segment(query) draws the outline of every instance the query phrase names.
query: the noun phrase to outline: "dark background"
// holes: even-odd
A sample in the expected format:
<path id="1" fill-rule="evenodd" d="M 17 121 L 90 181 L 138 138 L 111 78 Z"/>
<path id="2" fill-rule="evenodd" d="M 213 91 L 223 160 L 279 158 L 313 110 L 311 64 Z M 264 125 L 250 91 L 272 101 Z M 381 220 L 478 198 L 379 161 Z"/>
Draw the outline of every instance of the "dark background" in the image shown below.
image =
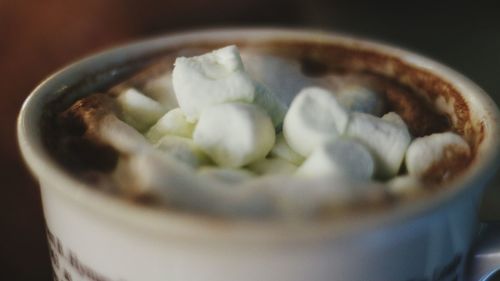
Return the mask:
<path id="1" fill-rule="evenodd" d="M 48 254 L 38 190 L 34 180 L 27 171 L 19 155 L 15 135 L 15 121 L 22 102 L 39 81 L 55 70 L 76 59 L 101 49 L 135 39 L 184 29 L 229 26 L 278 26 L 307 27 L 351 33 L 392 43 L 411 49 L 442 61 L 468 76 L 493 96 L 498 104 L 500 100 L 500 9 L 494 2 L 478 1 L 463 2 L 453 1 L 350 1 L 343 0 L 323 1 L 287 1 L 283 0 L 249 1 L 223 0 L 201 1 L 192 0 L 172 1 L 91 0 L 81 1 L 46 0 L 42 1 L 16 1 L 0 0 L 0 124 L 1 128 L 0 149 L 1 192 L 0 203 L 0 280 L 51 280 Z M 500 180 L 498 174 L 484 201 L 482 219 L 500 219 L 500 202 L 494 198 L 500 198 Z"/>

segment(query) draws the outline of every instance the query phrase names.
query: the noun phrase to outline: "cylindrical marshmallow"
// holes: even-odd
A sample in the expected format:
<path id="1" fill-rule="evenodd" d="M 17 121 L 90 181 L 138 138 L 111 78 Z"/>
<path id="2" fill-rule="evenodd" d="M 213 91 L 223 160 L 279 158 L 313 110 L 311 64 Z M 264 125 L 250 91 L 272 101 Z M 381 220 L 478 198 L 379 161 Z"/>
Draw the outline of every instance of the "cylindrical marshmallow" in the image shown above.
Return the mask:
<path id="1" fill-rule="evenodd" d="M 293 101 L 285 117 L 283 131 L 286 140 L 291 148 L 303 156 L 307 156 L 319 145 L 333 140 L 344 133 L 349 120 L 348 112 L 339 104 L 333 94 L 324 89 L 315 87 L 303 89 L 296 97 Z"/>
<path id="2" fill-rule="evenodd" d="M 227 103 L 211 107 L 202 112 L 193 134 L 193 141 L 200 147 L 211 157 L 214 162 L 221 166 L 235 168 L 240 167 L 265 157 L 271 149 L 275 141 L 275 133 L 273 125 L 268 115 L 262 110 L 255 105 L 242 103 Z"/>
<path id="3" fill-rule="evenodd" d="M 360 143 L 352 139 L 339 138 L 333 142 L 324 144 L 317 147 L 298 169 L 297 175 L 306 176 L 322 176 L 329 175 L 336 176 L 351 180 L 362 181 L 369 180 L 373 175 L 375 168 L 375 164 L 371 155 L 367 148 Z"/>

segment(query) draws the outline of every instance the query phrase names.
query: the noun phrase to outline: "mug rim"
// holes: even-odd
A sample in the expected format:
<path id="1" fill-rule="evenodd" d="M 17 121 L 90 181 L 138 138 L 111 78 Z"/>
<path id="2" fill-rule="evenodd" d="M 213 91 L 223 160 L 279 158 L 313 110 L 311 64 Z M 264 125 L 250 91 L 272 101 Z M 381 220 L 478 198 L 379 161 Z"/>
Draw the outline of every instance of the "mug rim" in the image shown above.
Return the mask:
<path id="1" fill-rule="evenodd" d="M 79 60 L 65 67 L 51 75 L 37 86 L 25 100 L 19 114 L 17 126 L 18 142 L 24 159 L 32 174 L 47 188 L 52 188 L 75 204 L 107 219 L 146 233 L 169 234 L 185 238 L 225 240 L 230 239 L 256 241 L 272 239 L 276 241 L 288 240 L 293 241 L 322 237 L 329 238 L 347 234 L 357 233 L 385 225 L 398 223 L 436 211 L 445 206 L 486 177 L 492 174 L 498 163 L 499 112 L 493 100 L 480 88 L 467 78 L 446 66 L 433 60 L 412 52 L 388 44 L 328 31 L 306 29 L 268 28 L 227 28 L 196 30 L 167 34 L 153 38 L 140 40 L 102 51 Z M 416 199 L 373 215 L 367 214 L 353 220 L 344 220 L 337 218 L 326 221 L 305 221 L 301 223 L 273 220 L 256 221 L 244 218 L 220 218 L 194 213 L 182 213 L 174 210 L 156 209 L 132 203 L 93 188 L 69 174 L 49 154 L 41 140 L 39 124 L 42 104 L 58 89 L 67 85 L 72 76 L 79 77 L 91 70 L 95 71 L 109 62 L 144 56 L 165 48 L 203 40 L 215 40 L 253 38 L 257 37 L 265 39 L 276 38 L 325 41 L 363 47 L 398 58 L 413 66 L 427 70 L 452 84 L 466 101 L 469 107 L 479 109 L 475 114 L 481 116 L 485 129 L 485 136 L 478 149 L 474 161 L 462 175 L 448 183 L 443 190 L 423 199 Z"/>

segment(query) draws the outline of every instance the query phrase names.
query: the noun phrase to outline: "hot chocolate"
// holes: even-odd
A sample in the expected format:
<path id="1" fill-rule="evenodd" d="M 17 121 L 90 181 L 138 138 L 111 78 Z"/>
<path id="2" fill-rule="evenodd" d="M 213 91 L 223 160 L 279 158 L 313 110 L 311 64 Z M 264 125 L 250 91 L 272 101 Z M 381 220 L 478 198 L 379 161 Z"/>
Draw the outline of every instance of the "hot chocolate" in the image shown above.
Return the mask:
<path id="1" fill-rule="evenodd" d="M 320 206 L 307 215 L 352 206 L 392 202 L 409 197 L 414 198 L 431 192 L 459 175 L 473 158 L 475 148 L 481 137 L 480 126 L 471 123 L 467 106 L 454 87 L 426 70 L 415 68 L 396 58 L 358 47 L 323 42 L 275 40 L 277 42 L 221 42 L 217 45 L 185 46 L 139 61 L 117 66 L 89 78 L 105 77 L 99 88 L 85 89 L 85 82 L 65 89 L 59 98 L 48 106 L 43 126 L 46 144 L 55 158 L 80 179 L 115 195 L 154 205 L 227 214 L 256 214 L 268 216 L 290 209 L 299 209 L 297 201 L 309 201 Z M 181 62 L 175 58 L 198 56 L 230 44 L 238 45 L 245 74 L 264 88 L 251 88 L 250 95 L 264 91 L 271 93 L 262 103 L 246 97 L 215 103 L 223 105 L 211 115 L 223 112 L 221 117 L 203 117 L 206 105 L 199 102 L 213 91 L 216 96 L 226 86 L 211 86 L 193 76 L 172 79 L 172 72 L 179 77 Z M 199 140 L 203 131 L 220 130 L 238 118 L 242 116 L 263 114 L 268 116 L 273 135 L 263 151 L 240 157 L 241 143 L 232 150 L 241 158 L 227 158 L 227 151 L 221 154 L 213 153 L 219 143 L 237 136 L 229 133 L 209 146 Z M 177 173 L 176 167 L 159 164 L 158 154 L 136 157 L 136 152 L 150 146 L 173 155 L 175 160 L 196 167 L 192 174 L 201 175 L 202 181 L 193 183 L 189 174 Z M 344 187 L 331 193 L 323 191 L 297 199 L 305 191 L 296 191 L 307 186 L 327 186 L 327 179 L 338 178 L 328 171 L 341 171 L 343 176 L 334 184 Z M 197 82 L 208 92 L 201 98 L 179 100 L 179 92 L 189 92 Z M 199 59 L 201 69 L 215 80 L 229 75 L 226 70 L 203 65 L 204 59 Z M 334 125 L 317 125 L 329 118 L 324 116 L 331 108 L 328 94 L 344 113 L 333 113 Z M 335 129 L 344 140 L 316 149 L 324 141 L 324 126 L 328 127 L 328 139 Z M 261 123 L 247 126 L 254 128 L 255 142 L 265 139 Z M 238 96 L 243 90 L 247 76 L 237 76 Z M 294 193 L 293 198 L 279 199 L 282 193 Z M 248 104 L 255 104 L 263 110 L 256 111 Z M 286 192 L 279 186 L 290 186 Z M 195 62 L 187 61 L 189 68 Z M 324 181 L 316 181 L 322 175 Z"/>

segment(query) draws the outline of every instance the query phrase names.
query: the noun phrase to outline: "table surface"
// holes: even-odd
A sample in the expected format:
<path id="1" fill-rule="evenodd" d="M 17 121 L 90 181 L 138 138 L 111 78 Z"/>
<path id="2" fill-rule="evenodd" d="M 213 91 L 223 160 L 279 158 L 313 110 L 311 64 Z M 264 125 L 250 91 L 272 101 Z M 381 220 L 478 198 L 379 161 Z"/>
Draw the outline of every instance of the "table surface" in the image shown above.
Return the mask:
<path id="1" fill-rule="evenodd" d="M 0 280 L 51 280 L 49 260 L 37 185 L 26 169 L 20 157 L 15 138 L 15 120 L 22 102 L 39 81 L 60 67 L 76 59 L 98 50 L 134 39 L 181 29 L 212 26 L 242 25 L 305 26 L 357 34 L 401 45 L 438 59 L 469 76 L 493 96 L 498 104 L 500 100 L 500 85 L 498 77 L 500 70 L 500 21 L 493 3 L 458 4 L 453 1 L 420 2 L 411 5 L 403 1 L 284 1 L 237 1 L 221 0 L 207 1 L 185 0 L 181 3 L 174 1 L 117 1 L 65 1 L 47 0 L 41 1 L 0 1 L 0 77 L 5 78 L 0 85 L 0 127 L 2 131 L 0 146 L 0 167 L 4 189 L 0 198 Z M 491 220 L 500 218 L 500 178 L 497 174 L 484 200 L 482 218 Z"/>

